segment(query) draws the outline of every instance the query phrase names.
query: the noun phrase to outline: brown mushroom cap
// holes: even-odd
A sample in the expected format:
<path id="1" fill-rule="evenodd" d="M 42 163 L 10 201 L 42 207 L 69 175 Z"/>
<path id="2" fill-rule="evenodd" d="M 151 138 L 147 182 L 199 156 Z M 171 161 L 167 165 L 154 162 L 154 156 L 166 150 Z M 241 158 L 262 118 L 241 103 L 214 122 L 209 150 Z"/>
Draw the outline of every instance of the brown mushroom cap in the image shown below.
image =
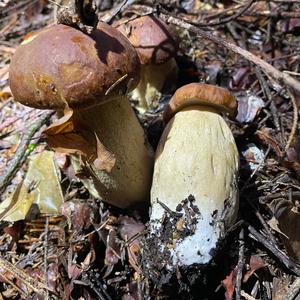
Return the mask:
<path id="1" fill-rule="evenodd" d="M 63 25 L 56 25 L 45 28 L 23 42 L 17 49 L 12 59 L 9 74 L 10 87 L 15 100 L 32 107 L 44 109 L 63 109 L 67 106 L 77 109 L 90 107 L 107 100 L 111 97 L 126 93 L 134 88 L 139 80 L 140 63 L 136 51 L 124 36 L 116 29 L 104 23 L 99 23 L 97 29 L 89 36 L 71 27 Z"/>
<path id="2" fill-rule="evenodd" d="M 234 116 L 236 112 L 237 108 L 237 103 L 235 98 L 227 89 L 212 85 L 200 83 L 192 83 L 184 86 L 178 89 L 173 96 L 170 101 L 164 112 L 163 118 L 166 123 L 179 111 L 190 106 L 210 106 L 217 110 L 217 111 L 229 113 L 230 116 Z"/>
<path id="3" fill-rule="evenodd" d="M 139 59 L 140 57 L 141 64 L 161 64 L 167 61 L 176 55 L 177 45 L 172 35 L 169 27 L 164 23 L 152 15 L 147 16 L 143 16 L 128 22 L 124 23 L 126 19 L 122 19 L 115 24 L 114 26 L 127 37 L 138 53 Z"/>

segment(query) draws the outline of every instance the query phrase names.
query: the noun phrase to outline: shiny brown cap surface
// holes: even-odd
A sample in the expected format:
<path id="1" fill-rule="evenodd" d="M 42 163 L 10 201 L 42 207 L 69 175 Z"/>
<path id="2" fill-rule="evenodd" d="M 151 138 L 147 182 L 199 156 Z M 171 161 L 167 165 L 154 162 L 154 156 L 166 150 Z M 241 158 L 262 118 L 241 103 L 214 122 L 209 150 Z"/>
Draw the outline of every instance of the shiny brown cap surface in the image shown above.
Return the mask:
<path id="1" fill-rule="evenodd" d="M 89 36 L 71 27 L 63 25 L 54 25 L 43 29 L 27 39 L 18 47 L 12 59 L 9 74 L 10 87 L 16 101 L 28 106 L 44 109 L 63 109 L 67 106 L 77 109 L 91 107 L 109 99 L 110 97 L 122 94 L 134 88 L 139 80 L 140 63 L 136 51 L 123 35 L 116 29 L 104 23 L 99 23 L 97 29 Z M 130 89 L 126 90 L 129 83 Z"/>
<path id="2" fill-rule="evenodd" d="M 177 48 L 177 44 L 172 36 L 170 29 L 167 25 L 155 17 L 151 15 L 152 16 L 143 16 L 133 20 L 126 23 L 126 19 L 122 19 L 113 25 L 121 32 L 126 36 L 137 51 L 142 64 L 161 64 L 167 61 L 176 55 Z"/>
<path id="3" fill-rule="evenodd" d="M 234 116 L 236 112 L 237 108 L 237 102 L 235 98 L 227 89 L 212 85 L 200 83 L 193 83 L 180 87 L 175 93 L 168 104 L 164 112 L 164 120 L 166 123 L 179 111 L 190 106 L 211 106 L 216 110 L 220 112 L 226 112 L 230 114 L 230 116 Z"/>

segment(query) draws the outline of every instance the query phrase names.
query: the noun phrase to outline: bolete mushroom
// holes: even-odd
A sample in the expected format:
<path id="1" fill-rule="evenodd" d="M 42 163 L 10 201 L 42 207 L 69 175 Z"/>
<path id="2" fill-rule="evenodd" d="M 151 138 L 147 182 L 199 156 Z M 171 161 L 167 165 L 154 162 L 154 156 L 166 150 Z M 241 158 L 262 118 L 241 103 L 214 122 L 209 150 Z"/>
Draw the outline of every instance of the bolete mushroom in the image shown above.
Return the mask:
<path id="1" fill-rule="evenodd" d="M 172 82 L 176 81 L 178 69 L 174 56 L 176 55 L 177 45 L 172 35 L 169 27 L 164 23 L 152 15 L 136 18 L 130 21 L 123 19 L 119 20 L 114 26 L 128 38 L 131 44 L 135 47 L 141 62 L 141 78 L 138 85 L 131 94 L 131 98 L 138 102 L 137 108 L 144 111 L 152 105 L 158 99 L 166 84 Z"/>
<path id="2" fill-rule="evenodd" d="M 161 264 L 166 265 L 166 258 L 168 258 L 167 265 L 170 269 L 175 266 L 189 266 L 193 264 L 206 264 L 210 262 L 219 243 L 225 235 L 228 227 L 232 225 L 236 218 L 238 209 L 238 190 L 237 185 L 239 161 L 239 156 L 232 132 L 222 117 L 219 113 L 226 112 L 233 116 L 236 109 L 236 101 L 233 95 L 226 89 L 206 84 L 192 83 L 178 89 L 170 101 L 164 113 L 164 120 L 167 124 L 159 143 L 156 155 L 151 193 L 151 200 L 152 210 L 150 220 L 150 230 L 149 243 L 156 246 L 158 251 L 163 252 Z"/>
<path id="3" fill-rule="evenodd" d="M 17 49 L 11 61 L 9 79 L 12 92 L 15 99 L 25 105 L 42 109 L 54 109 L 61 112 L 66 109 L 73 110 L 68 120 L 71 133 L 66 131 L 63 135 L 57 136 L 57 148 L 66 148 L 68 145 L 58 143 L 68 143 L 75 154 L 76 160 L 81 162 L 81 166 L 85 166 L 86 177 L 83 181 L 93 195 L 121 208 L 128 207 L 149 199 L 149 192 L 151 183 L 153 158 L 147 143 L 144 132 L 135 115 L 127 98 L 127 93 L 135 87 L 139 80 L 140 63 L 135 50 L 128 41 L 119 31 L 104 23 L 100 23 L 91 35 L 87 35 L 71 27 L 63 25 L 56 25 L 45 28 L 22 43 Z M 86 147 L 88 153 L 84 153 L 76 147 Z M 82 141 L 86 141 L 86 145 L 82 145 Z"/>

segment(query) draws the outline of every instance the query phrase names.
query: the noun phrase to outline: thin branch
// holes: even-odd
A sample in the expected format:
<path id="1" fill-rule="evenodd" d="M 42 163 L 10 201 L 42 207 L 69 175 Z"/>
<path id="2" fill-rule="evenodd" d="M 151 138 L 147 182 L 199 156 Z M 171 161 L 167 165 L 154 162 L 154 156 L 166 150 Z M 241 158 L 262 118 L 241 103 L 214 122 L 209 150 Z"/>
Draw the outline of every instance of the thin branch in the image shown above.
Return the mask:
<path id="1" fill-rule="evenodd" d="M 177 17 L 172 15 L 167 11 L 160 6 L 160 11 L 159 16 L 164 22 L 176 25 L 196 34 L 197 35 L 209 40 L 230 50 L 244 57 L 244 58 L 258 66 L 267 74 L 273 79 L 278 81 L 279 83 L 283 83 L 294 89 L 300 93 L 300 82 L 295 79 L 287 74 L 280 71 L 275 68 L 269 64 L 265 61 L 246 50 L 241 48 L 234 44 L 230 43 L 223 39 L 201 29 Z"/>
<path id="2" fill-rule="evenodd" d="M 283 252 L 270 242 L 267 238 L 257 231 L 250 225 L 248 225 L 247 229 L 256 240 L 260 243 L 269 251 L 282 262 L 285 266 L 287 268 L 293 273 L 298 276 L 300 276 L 300 267 L 299 263 L 291 259 Z"/>
<path id="3" fill-rule="evenodd" d="M 240 300 L 241 298 L 241 288 L 243 273 L 245 258 L 244 256 L 245 252 L 245 247 L 244 232 L 244 228 L 242 228 L 239 235 L 239 256 L 237 268 L 236 283 L 235 289 L 236 295 L 236 300 Z"/>
<path id="4" fill-rule="evenodd" d="M 287 151 L 289 149 L 295 135 L 297 130 L 298 122 L 298 109 L 297 104 L 295 98 L 293 94 L 290 90 L 291 89 L 287 89 L 288 93 L 292 103 L 293 109 L 293 121 L 291 131 L 287 142 L 285 147 L 285 151 Z"/>
<path id="5" fill-rule="evenodd" d="M 300 278 L 296 278 L 296 279 L 292 285 L 290 287 L 286 295 L 286 300 L 293 300 L 299 295 L 300 291 Z"/>
<path id="6" fill-rule="evenodd" d="M 12 160 L 9 162 L 5 173 L 0 176 L 0 192 L 4 192 L 7 186 L 18 170 L 22 162 L 24 162 L 29 154 L 28 150 L 28 146 L 30 143 L 34 135 L 41 127 L 50 117 L 54 112 L 52 111 L 47 111 L 40 116 L 32 125 L 27 128 L 23 136 L 14 156 Z"/>
<path id="7" fill-rule="evenodd" d="M 241 9 L 234 14 L 226 18 L 222 19 L 219 21 L 214 22 L 200 23 L 198 25 L 199 27 L 216 26 L 223 25 L 233 20 L 234 20 L 244 14 L 252 5 L 255 1 L 253 0 L 251 0 L 243 6 L 242 5 L 242 9 Z"/>

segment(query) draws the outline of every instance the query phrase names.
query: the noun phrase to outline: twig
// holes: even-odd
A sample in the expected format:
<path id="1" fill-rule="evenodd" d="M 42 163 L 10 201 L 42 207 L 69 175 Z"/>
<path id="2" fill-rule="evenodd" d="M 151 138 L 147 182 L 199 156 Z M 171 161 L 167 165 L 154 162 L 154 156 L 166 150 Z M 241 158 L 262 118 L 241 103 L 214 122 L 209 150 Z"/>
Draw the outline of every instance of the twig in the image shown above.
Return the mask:
<path id="1" fill-rule="evenodd" d="M 234 20 L 239 17 L 247 11 L 255 1 L 254 0 L 250 0 L 249 2 L 242 6 L 242 9 L 241 9 L 237 12 L 231 16 L 230 16 L 219 21 L 213 22 L 201 23 L 197 24 L 197 26 L 202 27 L 212 26 L 216 26 L 223 25 L 233 20 Z"/>
<path id="2" fill-rule="evenodd" d="M 118 6 L 111 11 L 106 14 L 102 19 L 102 21 L 107 23 L 110 24 L 111 24 L 112 20 L 117 16 L 124 7 L 128 5 L 128 1 L 130 0 L 123 0 Z M 134 1 L 129 1 L 132 2 Z"/>
<path id="3" fill-rule="evenodd" d="M 286 295 L 286 300 L 294 300 L 299 293 L 300 291 L 300 278 L 296 278 L 296 279 L 290 287 Z"/>
<path id="4" fill-rule="evenodd" d="M 300 3 L 300 0 L 272 0 L 272 2 L 279 3 L 285 3 L 289 4 L 294 3 Z"/>
<path id="5" fill-rule="evenodd" d="M 62 7 L 64 6 L 62 5 L 57 2 L 52 0 L 48 0 L 48 2 L 49 2 L 55 5 L 55 6 Z"/>
<path id="6" fill-rule="evenodd" d="M 16 278 L 18 279 L 31 290 L 39 294 L 45 295 L 45 292 L 48 288 L 49 291 L 48 287 L 39 281 L 32 277 L 23 270 L 18 268 L 14 265 L 0 256 L 0 267 L 6 271 L 10 273 Z"/>
<path id="7" fill-rule="evenodd" d="M 287 142 L 285 147 L 285 151 L 287 151 L 289 149 L 295 135 L 297 130 L 298 122 L 298 109 L 296 101 L 294 96 L 290 89 L 288 87 L 287 91 L 292 102 L 293 110 L 293 122 L 291 130 L 290 135 Z"/>
<path id="8" fill-rule="evenodd" d="M 263 196 L 259 197 L 259 202 L 264 204 L 265 203 L 271 200 L 273 200 L 279 198 L 288 198 L 289 196 L 289 192 L 281 192 L 273 194 L 272 194 L 265 196 Z M 298 191 L 294 191 L 290 194 L 294 197 L 300 197 L 300 192 Z"/>
<path id="9" fill-rule="evenodd" d="M 257 65 L 266 73 L 272 78 L 293 88 L 300 93 L 300 82 L 295 79 L 287 74 L 280 71 L 275 68 L 269 64 L 265 61 L 246 50 L 241 48 L 234 44 L 230 43 L 223 39 L 201 29 L 177 17 L 172 15 L 167 11 L 161 7 L 160 8 L 159 17 L 167 23 L 170 23 L 176 25 L 194 33 L 197 35 L 209 40 L 230 50 L 242 56 L 249 61 Z"/>
<path id="10" fill-rule="evenodd" d="M 264 164 L 266 159 L 270 152 L 271 148 L 271 146 L 269 145 L 267 150 L 264 156 L 264 157 L 251 174 L 245 182 L 241 189 L 240 188 L 240 193 L 241 195 L 243 191 L 247 188 L 249 183 L 255 175 L 260 169 Z"/>
<path id="11" fill-rule="evenodd" d="M 4 129 L 17 121 L 23 117 L 19 116 L 20 117 L 13 116 L 15 117 L 10 117 L 5 120 L 0 126 L 0 131 L 4 130 Z"/>
<path id="12" fill-rule="evenodd" d="M 293 273 L 298 276 L 300 276 L 300 265 L 295 261 L 291 259 L 284 253 L 274 245 L 270 242 L 267 239 L 267 238 L 254 229 L 251 225 L 248 225 L 247 229 L 256 240 L 260 243 L 284 264 L 284 266 L 290 270 Z"/>
<path id="13" fill-rule="evenodd" d="M 269 87 L 265 79 L 264 78 L 260 68 L 256 66 L 255 71 L 256 75 L 263 90 L 265 96 L 270 104 L 271 113 L 272 113 L 274 121 L 274 126 L 275 124 L 276 129 L 279 133 L 281 132 L 279 118 L 277 109 L 273 101 L 272 100 L 272 95 Z"/>
<path id="14" fill-rule="evenodd" d="M 244 264 L 245 259 L 244 256 L 245 249 L 244 232 L 244 228 L 242 228 L 239 235 L 239 257 L 237 267 L 236 284 L 235 288 L 236 296 L 235 300 L 240 300 L 241 298 L 241 287 L 243 274 Z"/>
<path id="15" fill-rule="evenodd" d="M 48 111 L 44 113 L 27 129 L 23 136 L 14 156 L 10 161 L 5 172 L 5 173 L 0 176 L 0 192 L 4 192 L 6 188 L 10 181 L 14 176 L 18 170 L 19 167 L 21 163 L 25 161 L 29 153 L 27 150 L 30 142 L 34 135 L 41 127 L 50 117 L 54 112 L 52 111 Z"/>
<path id="16" fill-rule="evenodd" d="M 94 1 L 90 0 L 87 1 L 83 0 L 68 0 L 66 5 L 58 7 L 56 14 L 56 18 L 58 23 L 78 28 L 83 32 L 89 34 L 96 28 L 98 21 L 98 17 L 96 13 L 96 7 Z"/>
<path id="17" fill-rule="evenodd" d="M 30 296 L 29 293 L 26 293 L 21 289 L 11 280 L 4 275 L 2 274 L 0 274 L 0 278 L 2 278 L 4 282 L 8 283 L 9 284 L 21 295 L 26 298 L 28 298 Z"/>
<path id="18" fill-rule="evenodd" d="M 255 300 L 257 299 L 253 297 L 244 291 L 242 289 L 241 293 L 241 297 L 242 296 L 247 300 Z"/>
<path id="19" fill-rule="evenodd" d="M 300 14 L 299 12 L 281 12 L 279 13 L 275 12 L 275 13 L 268 11 L 264 12 L 254 12 L 249 14 L 249 16 L 262 17 L 280 18 L 299 18 Z M 246 15 L 247 17 L 247 14 Z"/>
<path id="20" fill-rule="evenodd" d="M 48 247 L 49 229 L 49 218 L 47 215 L 46 217 L 45 231 L 44 240 L 44 276 L 45 284 L 48 288 Z M 50 291 L 46 290 L 46 294 L 45 296 L 46 300 L 50 299 L 49 298 L 49 292 Z"/>

